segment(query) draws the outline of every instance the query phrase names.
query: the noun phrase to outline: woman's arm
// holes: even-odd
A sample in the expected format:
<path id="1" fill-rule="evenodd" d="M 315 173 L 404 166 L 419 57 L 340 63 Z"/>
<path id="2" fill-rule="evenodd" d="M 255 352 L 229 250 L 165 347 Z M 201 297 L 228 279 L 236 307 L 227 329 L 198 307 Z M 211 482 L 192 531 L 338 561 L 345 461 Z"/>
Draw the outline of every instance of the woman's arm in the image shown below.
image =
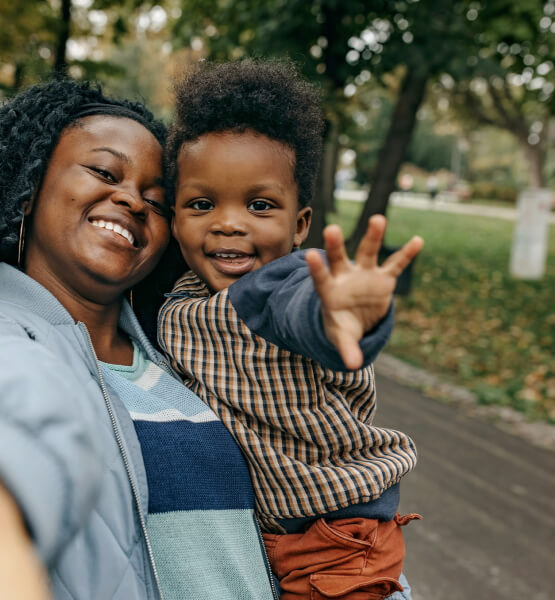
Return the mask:
<path id="1" fill-rule="evenodd" d="M 84 383 L 76 377 L 71 366 L 54 352 L 28 334 L 19 324 L 0 314 L 0 481 L 16 504 L 40 558 L 48 568 L 56 559 L 89 516 L 99 493 L 103 465 L 97 416 Z"/>
<path id="2" fill-rule="evenodd" d="M 23 519 L 15 500 L 0 483 L 0 598 L 16 598 L 20 600 L 48 600 L 50 596 L 45 569 L 38 558 Z"/>

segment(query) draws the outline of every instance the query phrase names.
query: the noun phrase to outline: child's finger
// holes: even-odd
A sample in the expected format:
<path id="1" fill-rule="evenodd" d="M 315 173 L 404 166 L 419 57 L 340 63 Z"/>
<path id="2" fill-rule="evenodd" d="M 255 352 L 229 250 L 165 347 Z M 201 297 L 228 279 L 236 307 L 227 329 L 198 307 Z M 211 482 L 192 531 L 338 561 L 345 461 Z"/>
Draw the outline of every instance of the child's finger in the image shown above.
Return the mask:
<path id="1" fill-rule="evenodd" d="M 350 264 L 345 247 L 342 232 L 338 225 L 329 225 L 324 229 L 323 233 L 325 244 L 325 250 L 330 271 L 333 276 L 337 274 Z"/>
<path id="2" fill-rule="evenodd" d="M 337 339 L 335 345 L 347 369 L 352 370 L 360 369 L 363 363 L 363 356 L 358 340 L 356 340 L 347 334 L 342 334 Z"/>
<path id="3" fill-rule="evenodd" d="M 393 254 L 386 260 L 382 266 L 384 268 L 392 275 L 397 278 L 401 273 L 420 251 L 422 249 L 424 242 L 422 238 L 418 236 L 415 236 L 399 250 Z"/>
<path id="4" fill-rule="evenodd" d="M 386 218 L 382 215 L 373 215 L 369 220 L 367 230 L 357 249 L 355 260 L 358 265 L 364 268 L 372 268 L 376 266 L 378 261 L 378 255 L 384 236 L 386 225 Z"/>
<path id="5" fill-rule="evenodd" d="M 321 255 L 317 250 L 311 249 L 306 252 L 305 257 L 309 270 L 311 276 L 316 290 L 319 295 L 321 290 L 330 276 L 329 271 Z"/>

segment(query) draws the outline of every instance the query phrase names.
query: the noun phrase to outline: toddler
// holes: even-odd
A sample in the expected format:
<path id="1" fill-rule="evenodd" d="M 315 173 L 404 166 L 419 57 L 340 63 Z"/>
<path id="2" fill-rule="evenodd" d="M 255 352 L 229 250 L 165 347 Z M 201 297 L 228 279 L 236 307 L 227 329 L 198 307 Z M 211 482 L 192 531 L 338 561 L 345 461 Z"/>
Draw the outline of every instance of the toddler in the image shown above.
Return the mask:
<path id="1" fill-rule="evenodd" d="M 177 115 L 168 138 L 166 158 L 175 192 L 172 229 L 189 268 L 169 295 L 159 315 L 159 342 L 186 384 L 214 410 L 239 443 L 248 460 L 256 496 L 256 506 L 272 568 L 280 580 L 283 599 L 387 597 L 398 590 L 404 551 L 400 526 L 416 515 L 398 516 L 399 479 L 412 469 L 417 459 L 413 442 L 403 433 L 370 425 L 376 408 L 372 362 L 389 337 L 392 325 L 391 297 L 397 276 L 421 248 L 421 239 L 414 238 L 380 268 L 375 261 L 385 227 L 384 217 L 373 217 L 353 265 L 347 259 L 340 231 L 334 225 L 325 230 L 327 265 L 320 251 L 296 252 L 308 234 L 311 216 L 310 199 L 321 156 L 323 121 L 316 92 L 286 61 L 244 61 L 202 66 L 177 85 Z"/>

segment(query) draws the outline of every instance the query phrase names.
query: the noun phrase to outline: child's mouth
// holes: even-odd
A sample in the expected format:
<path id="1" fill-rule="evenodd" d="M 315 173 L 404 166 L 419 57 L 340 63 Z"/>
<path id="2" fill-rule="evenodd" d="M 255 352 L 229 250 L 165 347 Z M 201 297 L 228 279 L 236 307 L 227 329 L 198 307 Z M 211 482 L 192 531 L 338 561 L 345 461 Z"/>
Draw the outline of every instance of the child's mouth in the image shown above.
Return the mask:
<path id="1" fill-rule="evenodd" d="M 241 252 L 231 251 L 219 251 L 208 254 L 214 267 L 220 272 L 224 274 L 238 276 L 246 273 L 250 271 L 254 265 L 255 259 L 254 255 Z"/>

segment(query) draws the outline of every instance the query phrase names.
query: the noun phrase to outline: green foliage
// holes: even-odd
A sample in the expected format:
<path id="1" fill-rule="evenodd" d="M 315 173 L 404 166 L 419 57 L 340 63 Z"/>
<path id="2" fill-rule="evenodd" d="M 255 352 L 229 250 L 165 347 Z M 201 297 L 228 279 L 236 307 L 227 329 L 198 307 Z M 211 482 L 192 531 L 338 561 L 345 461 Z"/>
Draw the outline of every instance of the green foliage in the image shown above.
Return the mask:
<path id="1" fill-rule="evenodd" d="M 424 170 L 431 172 L 443 169 L 451 169 L 453 146 L 457 143 L 456 136 L 447 134 L 438 134 L 435 130 L 435 122 L 430 119 L 421 119 L 417 123 L 405 160 L 410 163 Z"/>
<path id="2" fill-rule="evenodd" d="M 355 166 L 357 173 L 357 180 L 362 184 L 368 184 L 371 180 L 372 174 L 376 166 L 380 150 L 385 138 L 394 108 L 394 99 L 393 94 L 385 90 L 373 81 L 360 89 L 350 108 L 344 121 L 344 127 L 340 140 L 343 147 L 356 150 L 356 159 Z"/>
<path id="3" fill-rule="evenodd" d="M 0 0 L 0 23 L 2 23 L 2 34 L 0 38 L 0 88 L 8 95 L 13 94 L 21 86 L 35 81 L 45 76 L 51 68 L 50 63 L 55 51 L 57 28 L 58 30 L 57 15 L 50 2 L 42 0 L 27 0 L 17 3 L 10 0 Z"/>
<path id="4" fill-rule="evenodd" d="M 546 274 L 541 281 L 514 280 L 507 274 L 514 224 L 503 220 L 397 208 L 389 209 L 388 244 L 399 245 L 417 233 L 425 238 L 425 246 L 414 267 L 413 291 L 409 297 L 396 300 L 396 328 L 386 350 L 414 364 L 444 375 L 474 391 L 482 402 L 508 405 L 535 418 L 555 422 L 555 371 L 552 360 L 555 340 L 555 230 L 551 229 Z M 341 202 L 338 222 L 348 230 L 362 205 L 353 202 Z"/>
<path id="5" fill-rule="evenodd" d="M 518 189 L 512 186 L 495 184 L 490 181 L 479 181 L 471 183 L 471 197 L 474 199 L 480 199 L 495 200 L 506 203 L 516 203 L 518 195 Z"/>
<path id="6" fill-rule="evenodd" d="M 175 21 L 173 28 L 174 47 L 188 46 L 194 38 L 202 38 L 209 57 L 218 60 L 237 58 L 245 55 L 254 56 L 288 56 L 298 62 L 306 76 L 320 85 L 325 92 L 329 103 L 343 103 L 343 88 L 350 77 L 354 77 L 360 70 L 360 65 L 347 62 L 345 58 L 349 49 L 348 40 L 359 35 L 372 17 L 363 0 L 347 0 L 340 2 L 333 0 L 270 0 L 263 2 L 256 0 L 183 0 L 181 16 Z M 378 8 L 385 9 L 387 2 L 381 1 L 373 3 Z"/>
<path id="7" fill-rule="evenodd" d="M 360 90 L 348 116 L 344 121 L 345 125 L 341 139 L 343 147 L 356 149 L 356 160 L 357 180 L 362 184 L 371 183 L 372 174 L 376 167 L 380 150 L 387 132 L 393 109 L 393 96 L 375 85 Z M 447 134 L 437 134 L 434 121 L 431 117 L 418 120 L 404 161 L 410 163 L 421 169 L 430 172 L 451 168 L 453 146 L 456 142 L 455 136 Z"/>
<path id="8" fill-rule="evenodd" d="M 508 2 L 504 0 L 493 0 L 486 3 L 466 2 L 469 32 L 474 32 L 470 39 L 464 58 L 451 73 L 454 79 L 443 79 L 449 96 L 461 118 L 471 125 L 491 125 L 510 132 L 514 135 L 525 150 L 530 163 L 530 184 L 538 186 L 545 186 L 545 176 L 542 172 L 548 149 L 548 131 L 555 107 L 555 72 L 553 61 L 555 54 L 555 37 L 552 32 L 555 21 L 555 2 L 551 0 L 525 0 L 517 2 Z"/>
<path id="9" fill-rule="evenodd" d="M 60 1 L 54 0 L 0 0 L 0 22 L 8 24 L 0 38 L 0 89 L 7 95 L 15 94 L 20 88 L 52 76 L 57 49 L 65 44 Z M 163 0 L 155 2 L 140 0 L 94 0 L 89 7 L 73 4 L 69 28 L 70 38 L 89 50 L 89 55 L 84 59 L 72 59 L 68 60 L 69 76 L 84 79 L 125 78 L 128 65 L 114 63 L 109 58 L 113 50 L 135 38 L 137 33 L 137 16 L 167 3 Z M 89 17 L 95 12 L 104 16 L 106 23 L 98 28 Z M 145 45 L 149 32 L 142 32 L 141 42 Z M 93 51 L 101 56 L 92 58 Z"/>
<path id="10" fill-rule="evenodd" d="M 360 76 L 361 71 L 368 69 L 378 78 L 392 72 L 402 64 L 414 71 L 437 73 L 460 54 L 461 46 L 467 35 L 462 0 L 446 0 L 440 4 L 432 0 L 421 0 L 417 2 L 389 2 L 385 0 L 376 0 L 370 4 L 362 0 L 268 0 L 183 0 L 181 14 L 174 22 L 172 30 L 175 48 L 189 45 L 194 38 L 202 38 L 209 57 L 219 60 L 239 57 L 245 54 L 257 56 L 288 56 L 300 62 L 306 75 L 323 86 L 338 101 L 344 86 Z"/>
<path id="11" fill-rule="evenodd" d="M 139 40 L 125 39 L 116 47 L 112 49 L 109 57 L 113 72 L 104 72 L 102 79 L 106 92 L 121 97 L 139 100 L 145 102 L 157 117 L 169 123 L 173 113 L 172 98 L 169 92 L 170 84 L 170 75 L 167 68 L 168 58 L 167 53 L 164 48 L 164 40 L 151 40 L 147 46 Z"/>

